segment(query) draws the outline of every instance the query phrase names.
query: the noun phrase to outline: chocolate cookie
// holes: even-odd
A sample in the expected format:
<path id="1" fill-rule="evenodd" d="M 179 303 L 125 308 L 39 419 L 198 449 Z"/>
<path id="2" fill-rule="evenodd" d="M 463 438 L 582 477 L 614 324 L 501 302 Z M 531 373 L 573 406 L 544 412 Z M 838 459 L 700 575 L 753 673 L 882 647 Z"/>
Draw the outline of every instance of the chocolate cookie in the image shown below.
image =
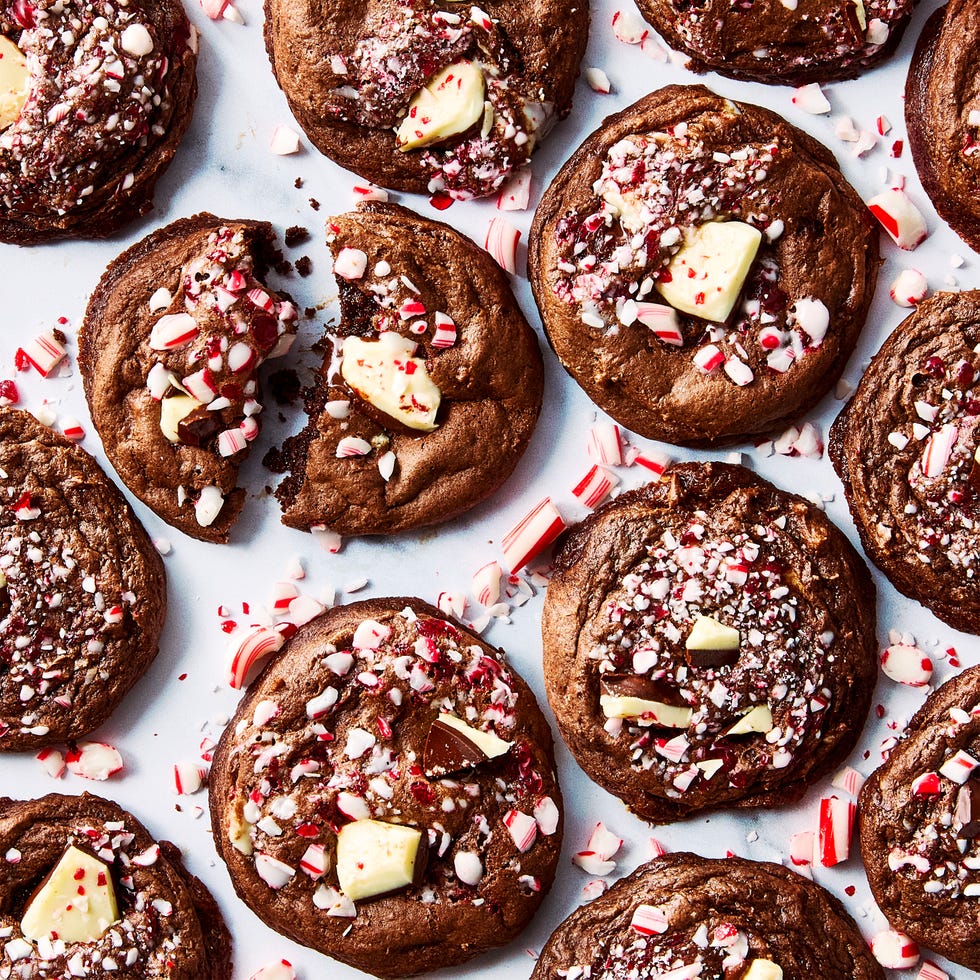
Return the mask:
<path id="1" fill-rule="evenodd" d="M 411 975 L 459 963 L 513 938 L 527 923 L 552 884 L 561 844 L 561 804 L 549 728 L 528 687 L 503 661 L 499 652 L 419 599 L 397 598 L 364 601 L 335 609 L 300 631 L 253 685 L 219 743 L 209 781 L 214 839 L 240 896 L 271 928 L 361 970 L 387 977 Z"/>
<path id="2" fill-rule="evenodd" d="M 161 558 L 127 502 L 91 456 L 23 411 L 0 409 L 0 483 L 4 503 L 0 515 L 0 751 L 28 749 L 81 736 L 102 724 L 156 656 L 167 605 L 165 575 Z"/>
<path id="3" fill-rule="evenodd" d="M 542 400 L 543 368 L 537 342 L 514 297 L 506 277 L 490 256 L 452 228 L 393 205 L 369 204 L 327 222 L 342 310 L 332 349 L 306 398 L 309 425 L 267 460 L 274 469 L 291 471 L 277 489 L 285 524 L 305 530 L 323 524 L 342 534 L 382 534 L 444 521 L 474 506 L 495 491 L 514 470 L 531 437 Z"/>
<path id="4" fill-rule="evenodd" d="M 866 552 L 899 591 L 929 607 L 938 617 L 958 629 L 980 633 L 980 582 L 975 577 L 980 558 L 980 541 L 975 527 L 980 507 L 980 465 L 975 460 L 977 423 L 980 419 L 980 290 L 956 294 L 938 293 L 922 303 L 891 335 L 871 361 L 855 395 L 832 426 L 829 453 L 845 487 L 846 498 Z"/>
<path id="5" fill-rule="evenodd" d="M 980 5 L 969 0 L 953 0 L 929 18 L 917 43 L 906 84 L 905 109 L 910 147 L 923 187 L 939 213 L 975 251 L 980 251 L 980 199 L 976 190 L 980 184 L 980 101 L 975 82 L 980 66 L 975 42 L 980 30 Z"/>
<path id="6" fill-rule="evenodd" d="M 547 693 L 562 736 L 586 773 L 647 821 L 665 823 L 709 808 L 775 806 L 798 799 L 809 785 L 836 766 L 854 746 L 866 718 L 876 675 L 875 590 L 865 565 L 840 531 L 814 506 L 775 487 L 740 466 L 690 463 L 672 467 L 659 482 L 621 495 L 571 531 L 557 556 L 543 611 L 544 668 Z"/>
<path id="7" fill-rule="evenodd" d="M 93 979 L 163 976 L 177 980 L 231 980 L 231 938 L 218 908 L 204 884 L 184 869 L 179 849 L 167 841 L 156 842 L 139 821 L 115 803 L 87 793 L 77 797 L 51 794 L 36 800 L 0 799 L 0 852 L 7 856 L 0 882 L 0 933 L 4 938 L 4 957 L 0 964 L 1 976 L 41 978 L 88 977 Z"/>
<path id="8" fill-rule="evenodd" d="M 980 895 L 980 702 L 980 667 L 971 667 L 947 682 L 929 697 L 909 723 L 903 739 L 863 787 L 858 806 L 861 850 L 874 898 L 893 926 L 952 960 L 980 971 L 980 946 L 977 939 L 978 899 Z"/>
<path id="9" fill-rule="evenodd" d="M 569 114 L 575 81 L 588 36 L 589 8 L 588 0 L 492 0 L 487 9 L 443 0 L 358 0 L 341 4 L 318 0 L 300 5 L 284 0 L 266 0 L 265 40 L 273 70 L 294 114 L 313 143 L 335 162 L 380 185 L 411 192 L 446 192 L 454 198 L 467 199 L 495 192 L 511 172 L 523 166 L 553 123 Z"/>
<path id="10" fill-rule="evenodd" d="M 896 48 L 913 11 L 916 0 L 818 0 L 800 5 L 796 0 L 704 0 L 693 4 L 683 0 L 636 0 L 642 15 L 672 47 L 691 56 L 690 69 L 700 72 L 712 70 L 731 77 L 767 83 L 799 85 L 810 82 L 825 82 L 856 77 L 889 56 Z"/>
<path id="11" fill-rule="evenodd" d="M 206 213 L 171 223 L 131 247 L 110 265 L 90 298 L 79 340 L 79 360 L 91 413 L 110 460 L 129 489 L 168 523 L 201 540 L 224 543 L 244 503 L 245 491 L 236 485 L 238 470 L 258 432 L 262 407 L 256 371 L 264 361 L 285 354 L 295 337 L 297 313 L 293 305 L 261 284 L 274 245 L 271 225 L 253 221 L 226 221 Z"/>
<path id="12" fill-rule="evenodd" d="M 597 404 L 624 425 L 645 436 L 687 445 L 710 445 L 772 431 L 813 405 L 839 376 L 866 317 L 878 272 L 878 235 L 868 211 L 824 147 L 768 110 L 720 98 L 702 87 L 669 86 L 606 120 L 562 168 L 539 204 L 529 240 L 529 274 L 548 337 L 565 368 Z"/>
<path id="13" fill-rule="evenodd" d="M 196 94 L 197 37 L 179 0 L 136 0 L 123 4 L 100 0 L 5 0 L 0 5 L 0 241 L 24 245 L 66 236 L 103 238 L 112 234 L 123 224 L 150 211 L 155 182 L 169 164 L 190 121 Z"/>
<path id="14" fill-rule="evenodd" d="M 612 886 L 605 894 L 577 910 L 556 929 L 538 960 L 531 980 L 587 976 L 595 980 L 664 978 L 712 980 L 808 980 L 884 980 L 884 974 L 843 905 L 822 887 L 779 865 L 732 857 L 718 861 L 683 852 L 667 855 L 645 865 Z"/>

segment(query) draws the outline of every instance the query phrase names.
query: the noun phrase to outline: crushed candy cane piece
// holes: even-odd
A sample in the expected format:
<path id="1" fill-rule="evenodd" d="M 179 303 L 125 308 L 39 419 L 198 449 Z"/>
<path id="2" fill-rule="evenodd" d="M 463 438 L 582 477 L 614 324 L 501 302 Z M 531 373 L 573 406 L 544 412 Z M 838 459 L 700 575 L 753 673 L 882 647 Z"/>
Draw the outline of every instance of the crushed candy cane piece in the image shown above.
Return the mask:
<path id="1" fill-rule="evenodd" d="M 890 290 L 891 299 L 898 305 L 905 308 L 915 307 L 925 296 L 928 290 L 927 280 L 923 274 L 915 269 L 905 269 L 900 272 L 891 285 Z"/>
<path id="2" fill-rule="evenodd" d="M 850 851 L 853 823 L 856 807 L 853 801 L 841 799 L 835 796 L 820 799 L 817 858 L 822 867 L 831 867 L 848 859 Z"/>
<path id="3" fill-rule="evenodd" d="M 927 236 L 927 227 L 923 215 L 904 191 L 897 188 L 890 188 L 868 200 L 867 206 L 894 242 L 903 250 L 914 250 Z"/>
<path id="4" fill-rule="evenodd" d="M 900 683 L 915 687 L 925 686 L 929 683 L 933 672 L 933 663 L 925 653 L 916 647 L 908 644 L 896 644 L 889 647 L 882 652 L 880 660 L 882 671 L 891 679 Z"/>
<path id="5" fill-rule="evenodd" d="M 243 687 L 245 680 L 252 668 L 282 647 L 284 640 L 282 633 L 268 626 L 254 626 L 246 631 L 238 631 L 238 636 L 233 636 L 229 646 L 229 658 L 227 674 L 227 681 L 232 688 L 239 689 Z"/>
<path id="6" fill-rule="evenodd" d="M 546 547 L 566 528 L 566 524 L 550 497 L 545 497 L 513 528 L 503 537 L 502 546 L 505 561 L 510 571 L 517 572 Z"/>
<path id="7" fill-rule="evenodd" d="M 831 106 L 818 83 L 811 83 L 795 89 L 791 101 L 801 110 L 811 114 L 825 114 L 830 112 Z"/>
<path id="8" fill-rule="evenodd" d="M 295 131 L 285 125 L 277 124 L 274 128 L 270 139 L 269 148 L 274 155 L 291 155 L 299 152 L 300 146 L 300 137 Z"/>
<path id="9" fill-rule="evenodd" d="M 585 78 L 589 86 L 596 92 L 602 94 L 608 94 L 612 91 L 610 81 L 607 75 L 602 69 L 594 67 L 589 67 L 584 70 Z"/>
<path id="10" fill-rule="evenodd" d="M 121 771 L 124 766 L 121 755 L 115 747 L 107 743 L 95 742 L 83 742 L 68 750 L 65 756 L 65 760 L 68 770 L 74 774 L 88 779 L 102 781 Z"/>
<path id="11" fill-rule="evenodd" d="M 517 252 L 521 231 L 501 217 L 493 217 L 490 222 L 485 242 L 485 249 L 495 260 L 501 268 L 508 273 L 515 274 L 517 270 Z"/>
<path id="12" fill-rule="evenodd" d="M 205 783 L 207 771 L 204 767 L 193 761 L 179 761 L 173 765 L 174 789 L 177 795 L 190 795 L 199 791 Z"/>
<path id="13" fill-rule="evenodd" d="M 920 958 L 920 951 L 918 946 L 914 941 L 904 934 L 894 930 L 888 929 L 877 933 L 870 941 L 871 952 L 877 961 L 884 967 L 888 969 L 906 969 L 916 965 Z"/>

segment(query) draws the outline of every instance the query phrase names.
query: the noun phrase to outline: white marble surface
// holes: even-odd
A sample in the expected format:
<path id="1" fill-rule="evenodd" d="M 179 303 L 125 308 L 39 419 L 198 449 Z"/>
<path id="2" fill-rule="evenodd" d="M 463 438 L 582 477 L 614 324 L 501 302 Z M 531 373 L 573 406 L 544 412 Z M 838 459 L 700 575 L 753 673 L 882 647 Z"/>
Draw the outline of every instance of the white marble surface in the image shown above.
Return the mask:
<path id="1" fill-rule="evenodd" d="M 346 542 L 340 555 L 323 553 L 309 536 L 280 526 L 277 505 L 262 492 L 273 480 L 259 462 L 268 447 L 302 424 L 297 405 L 280 424 L 271 410 L 241 478 L 250 496 L 232 544 L 224 548 L 193 542 L 136 504 L 151 535 L 167 537 L 170 612 L 158 660 L 98 735 L 122 751 L 127 768 L 106 784 L 91 784 L 71 774 L 56 782 L 44 774 L 31 755 L 0 757 L 1 792 L 16 796 L 93 790 L 132 808 L 155 834 L 180 844 L 189 865 L 213 889 L 235 937 L 235 977 L 244 979 L 265 962 L 287 957 L 304 980 L 357 974 L 269 931 L 236 897 L 211 844 L 208 820 L 193 813 L 207 804 L 205 793 L 177 799 L 170 790 L 173 761 L 195 758 L 202 736 L 216 737 L 239 696 L 222 682 L 225 642 L 216 609 L 265 602 L 295 556 L 309 572 L 301 587 L 314 595 L 368 578 L 358 597 L 417 593 L 432 601 L 442 589 L 465 590 L 475 568 L 498 555 L 501 536 L 541 497 L 551 493 L 570 519 L 581 515 L 568 490 L 588 466 L 584 443 L 597 410 L 561 370 L 541 334 L 547 366 L 545 407 L 530 449 L 509 483 L 491 500 L 451 525 L 391 539 Z M 259 0 L 241 0 L 246 25 L 208 21 L 195 1 L 189 13 L 201 31 L 200 93 L 193 125 L 169 172 L 159 184 L 156 211 L 112 241 L 94 244 L 65 243 L 25 249 L 0 244 L 0 378 L 14 377 L 13 352 L 20 343 L 66 317 L 72 357 L 86 299 L 106 264 L 125 247 L 165 222 L 205 209 L 222 216 L 268 218 L 280 230 L 297 223 L 311 228 L 316 241 L 293 254 L 311 254 L 316 271 L 307 279 L 291 278 L 287 284 L 299 306 L 321 309 L 317 322 L 304 322 L 293 365 L 311 364 L 308 347 L 320 334 L 336 294 L 321 236 L 326 215 L 349 208 L 355 179 L 306 144 L 296 157 L 275 157 L 267 148 L 274 125 L 292 121 L 264 56 Z M 907 176 L 909 193 L 927 216 L 930 238 L 914 253 L 902 253 L 886 240 L 878 293 L 860 344 L 843 377 L 855 383 L 867 359 L 905 315 L 888 297 L 888 286 L 901 268 L 918 267 L 936 290 L 952 275 L 963 287 L 980 286 L 980 259 L 938 219 L 918 184 L 907 148 L 898 161 L 887 156 L 892 140 L 904 138 L 902 87 L 914 40 L 935 2 L 923 2 L 893 62 L 860 79 L 825 87 L 834 111 L 828 116 L 809 116 L 791 105 L 791 90 L 704 76 L 702 81 L 724 95 L 768 105 L 830 146 L 865 200 L 898 174 Z M 688 848 L 713 857 L 731 852 L 758 859 L 785 860 L 791 833 L 816 827 L 818 798 L 829 791 L 827 779 L 793 808 L 734 816 L 721 813 L 653 831 L 585 778 L 561 745 L 557 756 L 567 803 L 567 834 L 558 881 L 532 926 L 511 946 L 472 962 L 456 973 L 488 978 L 525 977 L 552 928 L 580 903 L 588 877 L 570 862 L 599 818 L 626 840 L 612 879 L 647 859 L 651 834 L 671 849 Z M 660 62 L 614 39 L 610 24 L 617 0 L 593 0 L 593 30 L 585 65 L 603 67 L 613 83 L 613 94 L 598 96 L 580 79 L 575 108 L 534 159 L 532 205 L 560 164 L 604 116 L 665 83 L 698 81 L 678 63 Z M 889 629 L 911 632 L 927 650 L 955 645 L 964 666 L 980 661 L 978 640 L 956 633 L 898 593 L 876 572 L 880 593 L 879 636 L 886 643 Z M 857 541 L 830 461 L 765 457 L 749 450 L 748 465 L 783 487 L 822 494 L 831 517 Z M 104 461 L 75 371 L 48 381 L 33 373 L 16 375 L 23 407 L 37 411 L 46 401 L 59 416 L 75 415 L 88 430 L 83 446 Z M 515 613 L 512 624 L 496 623 L 486 636 L 504 648 L 541 697 L 540 595 Z M 889 720 L 903 723 L 924 695 L 882 678 L 874 702 L 886 705 L 886 719 L 872 718 L 850 762 L 866 774 L 877 764 Z M 868 893 L 858 858 L 814 876 L 843 899 L 868 937 L 885 924 Z M 868 131 L 883 114 L 895 129 L 861 160 L 833 132 L 844 114 Z M 482 243 L 494 203 L 455 204 L 441 216 Z M 831 394 L 809 415 L 825 435 L 841 404 Z M 524 275 L 514 278 L 518 298 L 539 335 L 540 325 Z M 427 215 L 435 214 L 422 197 L 392 196 Z M 954 669 L 937 656 L 936 681 L 947 679 Z M 531 211 L 506 216 L 527 233 Z M 725 454 L 680 451 L 675 458 L 724 458 Z M 643 473 L 623 470 L 624 486 L 639 483 Z M 953 255 L 963 256 L 963 268 L 951 268 Z M 956 979 L 972 975 L 954 966 Z"/>

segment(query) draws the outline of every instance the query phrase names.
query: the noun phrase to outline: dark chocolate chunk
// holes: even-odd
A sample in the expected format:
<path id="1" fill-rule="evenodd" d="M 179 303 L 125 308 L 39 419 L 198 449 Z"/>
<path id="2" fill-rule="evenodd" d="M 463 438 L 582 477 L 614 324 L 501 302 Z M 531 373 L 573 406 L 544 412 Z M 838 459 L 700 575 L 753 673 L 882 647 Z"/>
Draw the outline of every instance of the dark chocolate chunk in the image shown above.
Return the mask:
<path id="1" fill-rule="evenodd" d="M 438 719 L 430 726 L 423 753 L 423 767 L 425 774 L 431 778 L 452 774 L 479 764 L 488 758 L 481 748 L 475 744 L 460 731 Z"/>
<path id="2" fill-rule="evenodd" d="M 626 674 L 606 674 L 601 679 L 601 686 L 605 694 L 616 697 L 635 698 L 677 707 L 690 707 L 678 689 L 662 682 L 638 675 Z"/>

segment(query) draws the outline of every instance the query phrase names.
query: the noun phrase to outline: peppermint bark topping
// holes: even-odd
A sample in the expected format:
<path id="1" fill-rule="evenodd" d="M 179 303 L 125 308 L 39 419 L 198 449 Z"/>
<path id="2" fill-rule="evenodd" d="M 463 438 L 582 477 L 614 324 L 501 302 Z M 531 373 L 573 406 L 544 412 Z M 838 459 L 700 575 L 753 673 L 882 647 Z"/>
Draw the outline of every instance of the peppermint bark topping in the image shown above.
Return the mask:
<path id="1" fill-rule="evenodd" d="M 759 773 L 793 766 L 802 742 L 817 738 L 832 694 L 824 679 L 833 662 L 834 634 L 823 613 L 813 608 L 794 585 L 795 573 L 779 558 L 781 529 L 777 524 L 747 526 L 734 533 L 712 537 L 706 529 L 708 514 L 697 514 L 687 525 L 670 528 L 646 546 L 646 556 L 627 574 L 607 600 L 604 613 L 583 636 L 597 669 L 606 737 L 629 744 L 634 769 L 658 773 L 668 795 L 676 799 L 723 780 L 736 789 L 750 785 Z"/>
<path id="2" fill-rule="evenodd" d="M 761 373 L 786 373 L 794 362 L 821 345 L 830 326 L 828 309 L 817 296 L 790 296 L 779 286 L 780 270 L 775 244 L 786 229 L 770 199 L 766 181 L 788 151 L 778 140 L 712 149 L 702 121 L 680 123 L 668 131 L 629 135 L 608 149 L 600 178 L 594 183 L 595 209 L 588 213 L 568 213 L 558 224 L 554 235 L 563 254 L 554 288 L 559 299 L 580 309 L 583 323 L 606 332 L 649 328 L 663 344 L 685 350 L 700 371 L 739 386 L 749 384 Z"/>
<path id="3" fill-rule="evenodd" d="M 296 901 L 297 893 L 330 916 L 356 917 L 358 903 L 408 889 L 410 897 L 428 903 L 486 900 L 480 889 L 488 863 L 490 841 L 512 856 L 505 868 L 491 876 L 510 875 L 519 894 L 533 894 L 521 881 L 523 854 L 533 860 L 537 842 L 555 833 L 554 805 L 544 790 L 553 777 L 538 770 L 536 750 L 521 729 L 518 693 L 507 667 L 450 623 L 406 610 L 381 621 L 363 620 L 343 647 L 327 646 L 308 687 L 311 694 L 301 718 L 268 710 L 241 721 L 237 729 L 238 785 L 226 834 L 233 847 L 256 860 L 256 870 L 269 882 L 268 869 L 278 869 L 273 886 Z M 356 847 L 345 840 L 375 840 L 372 867 L 359 867 Z"/>

